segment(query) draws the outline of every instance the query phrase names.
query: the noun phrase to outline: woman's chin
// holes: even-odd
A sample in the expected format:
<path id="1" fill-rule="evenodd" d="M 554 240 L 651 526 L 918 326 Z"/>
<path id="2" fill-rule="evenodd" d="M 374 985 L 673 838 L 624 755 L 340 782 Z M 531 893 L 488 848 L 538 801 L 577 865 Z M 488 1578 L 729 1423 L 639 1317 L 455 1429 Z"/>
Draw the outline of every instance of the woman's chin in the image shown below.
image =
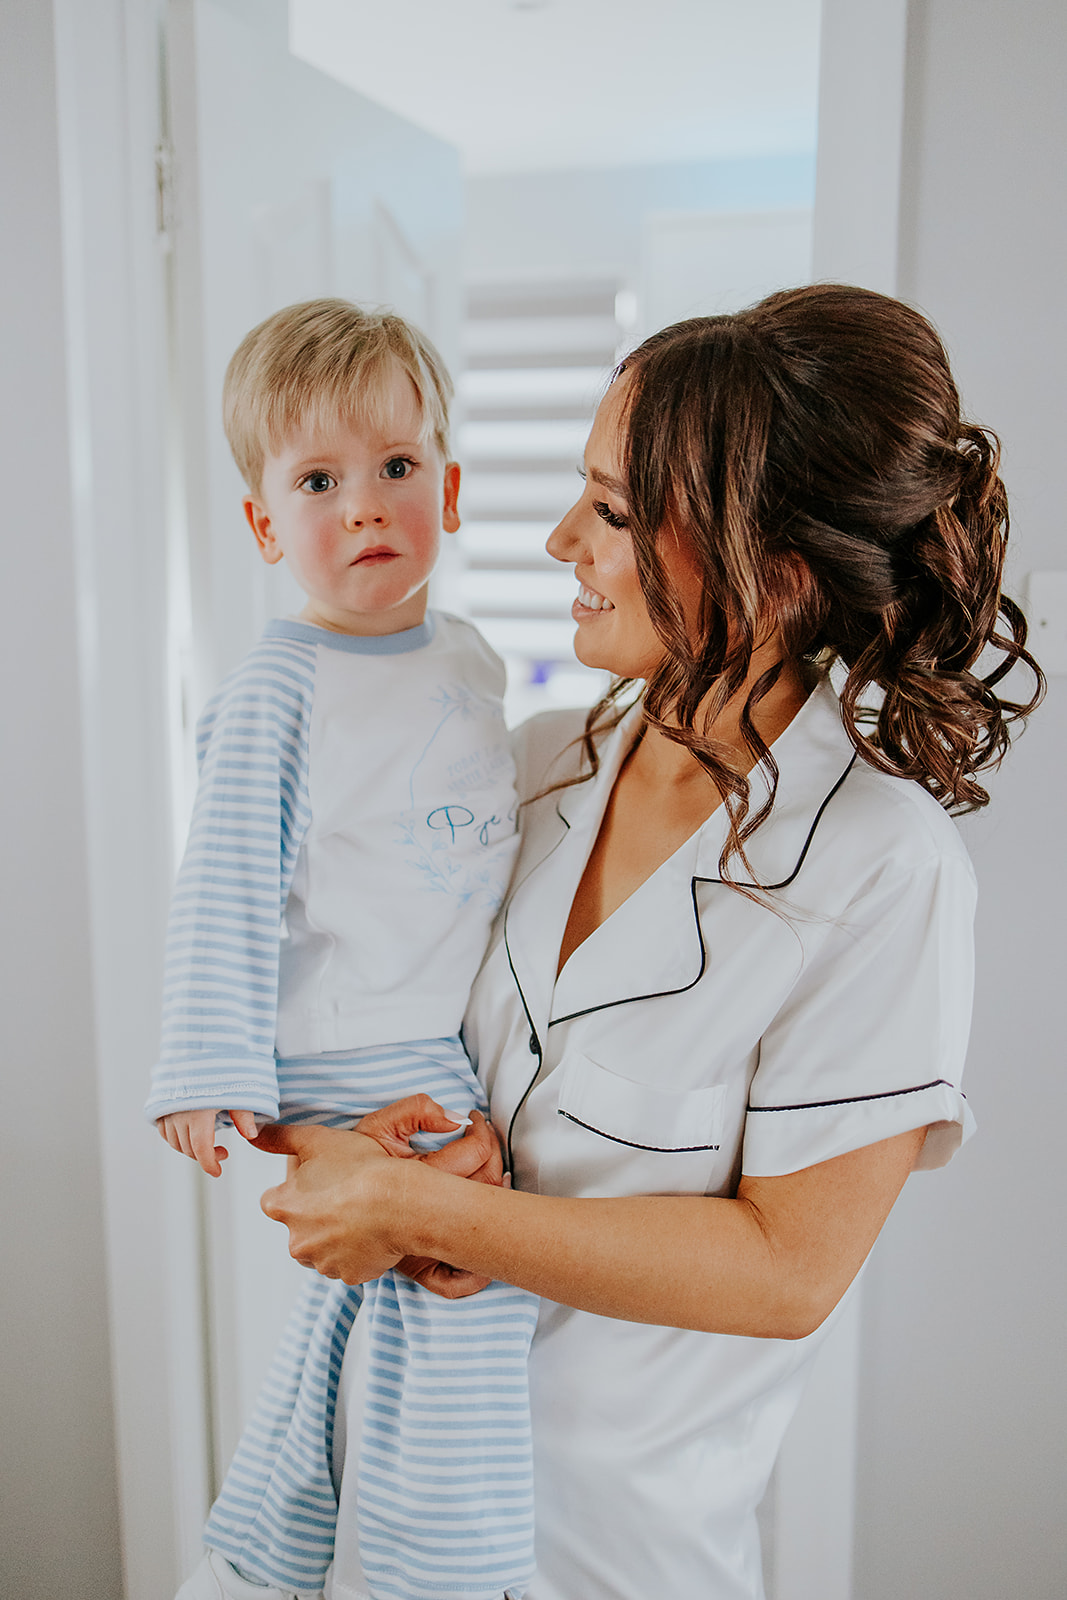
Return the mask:
<path id="1" fill-rule="evenodd" d="M 604 651 L 598 648 L 594 642 L 582 637 L 582 630 L 579 629 L 573 642 L 573 648 L 576 659 L 583 665 L 590 668 L 609 671 L 616 675 L 620 675 L 614 665 L 604 658 Z"/>

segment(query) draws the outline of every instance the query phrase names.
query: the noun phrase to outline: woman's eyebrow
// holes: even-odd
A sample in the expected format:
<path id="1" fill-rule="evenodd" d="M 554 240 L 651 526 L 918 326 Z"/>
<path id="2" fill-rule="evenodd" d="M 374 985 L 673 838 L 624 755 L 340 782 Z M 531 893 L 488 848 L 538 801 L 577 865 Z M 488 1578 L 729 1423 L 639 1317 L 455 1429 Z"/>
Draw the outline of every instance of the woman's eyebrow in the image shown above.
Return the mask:
<path id="1" fill-rule="evenodd" d="M 588 467 L 588 476 L 602 487 L 624 498 L 626 494 L 626 486 L 623 481 L 605 473 L 596 467 Z"/>

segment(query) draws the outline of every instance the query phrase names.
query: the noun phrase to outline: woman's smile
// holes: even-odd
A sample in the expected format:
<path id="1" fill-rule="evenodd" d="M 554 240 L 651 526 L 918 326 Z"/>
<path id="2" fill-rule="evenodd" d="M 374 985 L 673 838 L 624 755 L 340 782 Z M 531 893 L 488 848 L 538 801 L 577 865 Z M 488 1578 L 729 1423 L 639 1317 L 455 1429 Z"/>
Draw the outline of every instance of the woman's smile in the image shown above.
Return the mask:
<path id="1" fill-rule="evenodd" d="M 602 611 L 611 611 L 615 609 L 612 601 L 603 595 L 580 583 L 578 596 L 572 607 L 572 613 L 577 621 L 587 614 Z"/>

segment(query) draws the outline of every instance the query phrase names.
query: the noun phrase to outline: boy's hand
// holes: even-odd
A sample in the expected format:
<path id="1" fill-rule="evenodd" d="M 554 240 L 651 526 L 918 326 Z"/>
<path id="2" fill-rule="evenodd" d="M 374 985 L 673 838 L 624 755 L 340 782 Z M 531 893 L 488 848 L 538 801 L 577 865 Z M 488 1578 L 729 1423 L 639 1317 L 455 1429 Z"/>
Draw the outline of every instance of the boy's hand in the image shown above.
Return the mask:
<path id="1" fill-rule="evenodd" d="M 221 1175 L 221 1162 L 229 1156 L 226 1147 L 214 1143 L 215 1123 L 218 1112 L 213 1109 L 200 1109 L 189 1112 L 173 1113 L 159 1119 L 156 1124 L 161 1135 L 172 1148 L 197 1161 L 205 1173 L 214 1177 Z M 244 1108 L 227 1112 L 238 1132 L 247 1140 L 254 1141 L 257 1135 L 254 1113 Z"/>

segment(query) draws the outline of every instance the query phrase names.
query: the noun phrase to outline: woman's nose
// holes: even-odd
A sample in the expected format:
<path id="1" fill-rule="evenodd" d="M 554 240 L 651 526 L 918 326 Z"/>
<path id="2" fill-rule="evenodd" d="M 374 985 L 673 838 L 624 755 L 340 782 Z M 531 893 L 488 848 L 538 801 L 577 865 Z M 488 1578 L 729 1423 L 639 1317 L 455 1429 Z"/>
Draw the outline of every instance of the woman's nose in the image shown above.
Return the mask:
<path id="1" fill-rule="evenodd" d="M 578 535 L 576 514 L 578 507 L 577 503 L 564 516 L 546 541 L 546 551 L 554 558 L 565 563 L 573 563 L 578 561 L 581 548 L 581 541 Z"/>

